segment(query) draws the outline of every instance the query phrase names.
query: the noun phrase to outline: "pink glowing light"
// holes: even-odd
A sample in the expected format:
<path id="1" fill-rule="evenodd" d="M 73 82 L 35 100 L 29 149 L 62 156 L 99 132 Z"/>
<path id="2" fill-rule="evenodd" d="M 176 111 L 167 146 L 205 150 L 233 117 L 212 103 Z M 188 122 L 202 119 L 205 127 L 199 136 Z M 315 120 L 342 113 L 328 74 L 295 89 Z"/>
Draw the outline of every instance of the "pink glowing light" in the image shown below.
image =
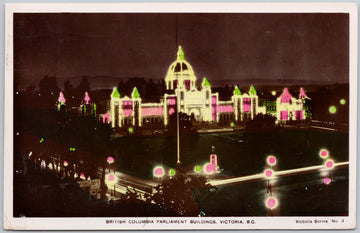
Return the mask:
<path id="1" fill-rule="evenodd" d="M 190 80 L 186 80 L 184 81 L 185 83 L 186 89 L 189 90 L 190 90 Z"/>
<path id="2" fill-rule="evenodd" d="M 210 164 L 208 163 L 206 164 L 205 165 L 205 169 L 203 170 L 207 173 L 210 173 L 215 172 L 216 166 L 215 168 L 214 164 Z"/>
<path id="3" fill-rule="evenodd" d="M 169 115 L 175 114 L 173 113 L 175 112 L 174 108 L 170 108 L 169 111 Z"/>
<path id="4" fill-rule="evenodd" d="M 132 102 L 131 100 L 129 101 L 122 101 L 122 104 L 123 116 L 132 116 L 133 112 L 132 107 Z"/>
<path id="5" fill-rule="evenodd" d="M 217 105 L 217 107 L 216 111 L 220 113 L 234 112 L 233 111 L 233 106 L 231 105 Z"/>
<path id="6" fill-rule="evenodd" d="M 301 111 L 295 111 L 295 119 L 298 120 L 303 120 L 304 119 L 303 116 L 303 111 L 299 110 Z"/>
<path id="7" fill-rule="evenodd" d="M 288 111 L 280 111 L 280 119 L 283 120 L 288 120 Z"/>
<path id="8" fill-rule="evenodd" d="M 161 107 L 143 107 L 142 110 L 142 116 L 162 116 L 163 114 L 163 108 Z"/>
<path id="9" fill-rule="evenodd" d="M 66 161 L 63 162 L 63 163 L 66 168 L 68 166 L 68 162 Z"/>
<path id="10" fill-rule="evenodd" d="M 66 100 L 64 96 L 63 92 L 60 92 L 58 100 L 58 102 L 65 103 L 66 103 Z"/>
<path id="11" fill-rule="evenodd" d="M 251 99 L 249 98 L 243 98 L 243 105 L 242 110 L 245 112 L 251 112 Z"/>
<path id="12" fill-rule="evenodd" d="M 107 162 L 110 164 L 111 164 L 115 161 L 114 158 L 115 157 L 110 156 L 107 158 Z"/>
<path id="13" fill-rule="evenodd" d="M 103 115 L 103 122 L 105 123 L 109 123 L 110 121 L 110 113 L 107 113 Z"/>
<path id="14" fill-rule="evenodd" d="M 216 105 L 217 104 L 217 100 L 216 95 L 212 95 L 212 105 Z"/>
<path id="15" fill-rule="evenodd" d="M 324 184 L 328 185 L 329 184 L 331 183 L 331 179 L 329 178 L 324 178 L 323 180 Z"/>
<path id="16" fill-rule="evenodd" d="M 159 166 L 157 167 L 155 167 L 153 171 L 153 175 L 156 177 L 162 177 L 164 175 L 164 171 L 163 167 Z"/>
<path id="17" fill-rule="evenodd" d="M 265 176 L 269 178 L 272 177 L 273 173 L 273 171 L 269 169 L 265 170 Z"/>
<path id="18" fill-rule="evenodd" d="M 89 96 L 88 92 L 85 92 L 85 95 L 84 100 L 86 104 L 89 104 L 90 100 L 91 100 Z"/>
<path id="19" fill-rule="evenodd" d="M 111 182 L 115 180 L 115 178 L 114 174 L 109 174 L 107 178 L 107 180 Z"/>
<path id="20" fill-rule="evenodd" d="M 123 109 L 123 116 L 132 116 L 132 111 L 133 113 L 132 109 Z"/>
<path id="21" fill-rule="evenodd" d="M 267 199 L 266 202 L 266 206 L 271 209 L 275 208 L 277 205 L 277 200 L 274 198 L 271 197 Z"/>
<path id="22" fill-rule="evenodd" d="M 327 158 L 329 156 L 329 152 L 325 149 L 322 149 L 319 154 L 320 154 L 320 157 L 323 158 Z"/>
<path id="23" fill-rule="evenodd" d="M 328 168 L 333 168 L 334 164 L 334 161 L 332 160 L 328 160 L 325 162 L 325 166 Z"/>
<path id="24" fill-rule="evenodd" d="M 276 158 L 273 156 L 268 156 L 267 161 L 268 164 L 271 165 L 271 166 L 276 164 Z"/>
<path id="25" fill-rule="evenodd" d="M 210 164 L 212 164 L 215 168 L 217 165 L 217 155 L 215 154 L 211 154 L 210 157 Z"/>
<path id="26" fill-rule="evenodd" d="M 288 88 L 285 88 L 282 95 L 281 96 L 281 103 L 291 103 L 291 99 L 292 97 L 288 90 Z"/>
<path id="27" fill-rule="evenodd" d="M 300 98 L 306 98 L 307 97 L 305 92 L 303 88 L 301 88 L 300 91 Z"/>
<path id="28" fill-rule="evenodd" d="M 169 105 L 176 105 L 176 99 L 174 98 L 170 98 L 168 99 Z"/>
<path id="29" fill-rule="evenodd" d="M 85 180 L 86 178 L 84 173 L 81 173 L 80 176 L 81 179 Z"/>

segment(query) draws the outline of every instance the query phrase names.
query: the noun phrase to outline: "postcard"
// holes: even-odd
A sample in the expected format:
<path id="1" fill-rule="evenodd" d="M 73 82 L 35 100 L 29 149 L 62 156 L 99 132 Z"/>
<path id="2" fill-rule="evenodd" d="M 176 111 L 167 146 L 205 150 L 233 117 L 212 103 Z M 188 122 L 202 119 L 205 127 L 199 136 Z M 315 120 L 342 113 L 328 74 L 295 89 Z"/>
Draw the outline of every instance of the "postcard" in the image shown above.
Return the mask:
<path id="1" fill-rule="evenodd" d="M 75 230 L 250 229 L 350 229 L 355 227 L 356 189 L 357 47 L 358 24 L 357 5 L 353 3 L 262 3 L 252 4 L 230 3 L 123 3 L 119 4 L 7 4 L 6 9 L 4 179 L 4 228 L 22 230 Z"/>

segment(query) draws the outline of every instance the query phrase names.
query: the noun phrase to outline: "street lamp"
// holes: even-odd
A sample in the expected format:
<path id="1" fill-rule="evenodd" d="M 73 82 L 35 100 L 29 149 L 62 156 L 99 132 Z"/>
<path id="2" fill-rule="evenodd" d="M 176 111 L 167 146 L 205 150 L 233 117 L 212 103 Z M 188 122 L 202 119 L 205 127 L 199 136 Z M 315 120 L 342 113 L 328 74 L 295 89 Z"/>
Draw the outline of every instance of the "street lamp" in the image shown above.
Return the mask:
<path id="1" fill-rule="evenodd" d="M 329 169 L 332 169 L 333 168 L 335 163 L 334 162 L 332 159 L 329 159 L 325 161 L 324 166 Z"/>
<path id="2" fill-rule="evenodd" d="M 114 163 L 115 160 L 113 156 L 108 156 L 107 160 L 108 166 L 109 164 L 108 170 L 109 168 L 109 174 L 110 172 L 110 164 Z"/>
<path id="3" fill-rule="evenodd" d="M 277 163 L 275 156 L 270 155 L 269 157 L 268 155 L 266 162 L 267 160 L 267 164 L 271 166 L 276 165 L 276 161 Z"/>
<path id="4" fill-rule="evenodd" d="M 277 199 L 274 197 L 270 197 L 266 199 L 265 202 L 266 207 L 272 210 L 273 209 L 277 207 L 278 203 Z"/>
<path id="5" fill-rule="evenodd" d="M 159 178 L 163 177 L 164 175 L 164 168 L 162 166 L 158 166 L 154 168 L 153 171 L 153 176 Z"/>
<path id="6" fill-rule="evenodd" d="M 321 149 L 319 153 L 319 156 L 323 159 L 327 158 L 328 156 L 329 158 L 329 151 L 326 149 Z"/>
<path id="7" fill-rule="evenodd" d="M 266 169 L 264 173 L 267 178 L 272 178 L 273 175 L 273 171 L 270 169 Z"/>

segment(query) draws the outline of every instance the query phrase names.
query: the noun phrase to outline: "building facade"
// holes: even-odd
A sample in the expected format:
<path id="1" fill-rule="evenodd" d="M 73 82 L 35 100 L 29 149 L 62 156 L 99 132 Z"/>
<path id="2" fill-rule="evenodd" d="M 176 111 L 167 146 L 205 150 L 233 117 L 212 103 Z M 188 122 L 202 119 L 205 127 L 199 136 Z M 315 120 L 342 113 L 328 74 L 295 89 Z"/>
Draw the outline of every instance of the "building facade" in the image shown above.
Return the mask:
<path id="1" fill-rule="evenodd" d="M 153 102 L 147 102 L 142 99 L 138 89 L 134 87 L 130 96 L 122 96 L 116 87 L 111 91 L 109 108 L 107 112 L 101 115 L 103 122 L 110 123 L 113 128 L 118 129 L 125 127 L 145 127 L 149 125 L 154 125 L 164 127 L 168 125 L 171 117 L 181 112 L 191 116 L 192 121 L 206 123 L 217 124 L 225 122 L 228 126 L 254 119 L 257 114 L 269 114 L 277 118 L 277 123 L 282 123 L 293 120 L 303 120 L 307 118 L 311 118 L 311 99 L 307 97 L 303 88 L 300 89 L 299 99 L 293 98 L 286 87 L 282 93 L 276 100 L 260 100 L 255 88 L 252 84 L 247 93 L 242 93 L 238 86 L 234 86 L 233 95 L 226 101 L 219 100 L 219 93 L 212 91 L 210 81 L 205 76 L 201 81 L 200 85 L 193 69 L 191 65 L 186 61 L 184 52 L 181 46 L 179 46 L 176 59 L 169 67 L 165 79 L 166 92 L 157 103 Z M 96 115 L 96 104 L 91 101 L 87 91 L 80 107 L 82 115 Z M 65 97 L 61 92 L 57 104 L 59 109 L 65 105 Z"/>

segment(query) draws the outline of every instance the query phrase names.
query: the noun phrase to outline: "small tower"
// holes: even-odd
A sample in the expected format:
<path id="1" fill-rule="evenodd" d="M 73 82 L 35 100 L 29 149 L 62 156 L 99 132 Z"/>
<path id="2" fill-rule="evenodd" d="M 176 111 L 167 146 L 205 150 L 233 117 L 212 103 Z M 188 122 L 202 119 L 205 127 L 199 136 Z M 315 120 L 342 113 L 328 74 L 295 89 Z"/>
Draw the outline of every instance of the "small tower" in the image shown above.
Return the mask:
<path id="1" fill-rule="evenodd" d="M 202 84 L 202 91 L 204 95 L 205 102 L 205 106 L 202 113 L 203 115 L 203 120 L 207 121 L 211 121 L 212 120 L 211 99 L 212 101 L 211 92 L 211 85 L 207 77 L 204 77 Z"/>
<path id="2" fill-rule="evenodd" d="M 62 91 L 60 91 L 58 100 L 56 104 L 57 106 L 57 108 L 59 111 L 65 109 L 66 105 L 66 100 Z"/>
<path id="3" fill-rule="evenodd" d="M 251 119 L 255 119 L 253 118 L 255 117 L 257 113 L 258 99 L 257 92 L 254 86 L 252 84 L 250 87 L 249 93 L 251 100 Z"/>
<path id="4" fill-rule="evenodd" d="M 235 85 L 232 98 L 233 106 L 234 104 L 234 109 L 235 121 L 242 121 L 242 107 L 241 109 L 242 103 L 241 105 L 242 99 L 242 94 L 238 86 L 236 85 Z"/>
<path id="5" fill-rule="evenodd" d="M 132 96 L 133 106 L 133 125 L 136 126 L 140 126 L 142 125 L 141 116 L 141 102 L 142 102 L 139 91 L 138 90 L 136 87 L 134 87 L 131 96 Z"/>
<path id="6" fill-rule="evenodd" d="M 89 92 L 85 92 L 85 94 L 84 98 L 81 103 L 80 107 L 81 111 L 81 114 L 84 116 L 92 116 L 96 117 L 96 104 L 92 102 L 90 97 L 88 93 Z"/>
<path id="7" fill-rule="evenodd" d="M 304 118 L 312 118 L 312 102 L 311 98 L 309 98 L 306 94 L 304 89 L 302 88 L 300 88 L 300 91 L 299 98 L 301 101 L 303 107 L 303 111 L 305 116 Z"/>
<path id="8" fill-rule="evenodd" d="M 110 97 L 110 117 L 112 128 L 122 127 L 121 126 L 121 112 L 120 97 L 121 97 L 117 87 L 114 87 Z"/>

